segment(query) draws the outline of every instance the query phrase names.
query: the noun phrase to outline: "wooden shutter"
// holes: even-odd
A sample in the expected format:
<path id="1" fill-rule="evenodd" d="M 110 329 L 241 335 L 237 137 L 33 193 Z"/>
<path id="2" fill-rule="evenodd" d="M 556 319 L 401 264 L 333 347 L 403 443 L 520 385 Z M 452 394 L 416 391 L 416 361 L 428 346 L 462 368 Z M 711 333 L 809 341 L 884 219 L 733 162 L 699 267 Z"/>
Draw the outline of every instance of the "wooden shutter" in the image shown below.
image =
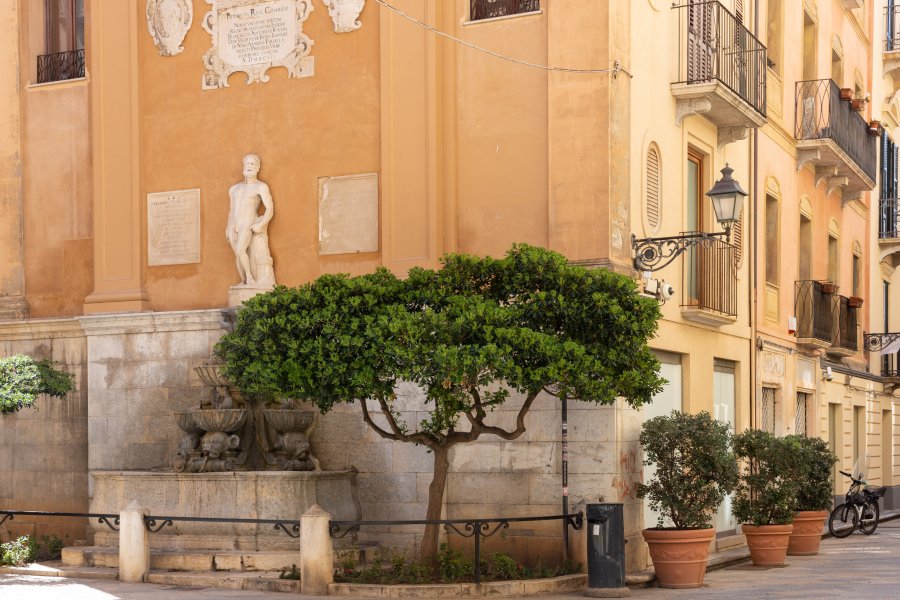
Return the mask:
<path id="1" fill-rule="evenodd" d="M 646 177 L 645 206 L 647 225 L 652 232 L 658 231 L 661 214 L 661 168 L 659 152 L 655 146 L 651 146 L 648 150 L 646 164 Z"/>

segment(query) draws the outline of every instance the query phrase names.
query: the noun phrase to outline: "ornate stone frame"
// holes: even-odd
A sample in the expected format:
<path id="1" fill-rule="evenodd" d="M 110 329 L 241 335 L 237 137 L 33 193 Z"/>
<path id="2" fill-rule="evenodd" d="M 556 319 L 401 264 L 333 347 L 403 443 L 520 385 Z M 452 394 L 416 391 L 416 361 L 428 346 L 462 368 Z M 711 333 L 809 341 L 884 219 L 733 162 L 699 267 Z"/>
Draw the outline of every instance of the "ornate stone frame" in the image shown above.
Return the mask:
<path id="1" fill-rule="evenodd" d="M 160 13 L 160 6 L 165 0 L 146 0 L 146 14 L 148 31 L 153 39 L 161 56 L 175 56 L 184 50 L 182 43 L 193 22 L 193 3 L 189 0 L 168 0 L 177 4 L 181 10 L 181 18 L 174 18 L 179 15 L 165 14 Z"/>
<path id="2" fill-rule="evenodd" d="M 212 38 L 211 48 L 203 56 L 205 70 L 202 80 L 202 90 L 228 87 L 227 79 L 232 73 L 243 72 L 247 74 L 247 85 L 257 82 L 265 83 L 269 80 L 268 69 L 275 67 L 285 67 L 290 78 L 310 77 L 314 74 L 313 56 L 309 56 L 314 42 L 302 31 L 302 25 L 307 19 L 314 8 L 311 0 L 205 0 L 211 7 L 204 17 L 202 25 Z M 239 65 L 227 63 L 220 55 L 220 46 L 218 38 L 218 19 L 220 12 L 231 9 L 258 5 L 264 9 L 269 6 L 286 4 L 295 6 L 296 22 L 296 42 L 293 50 L 286 56 L 276 61 Z"/>
<path id="3" fill-rule="evenodd" d="M 348 33 L 359 29 L 362 25 L 359 17 L 365 5 L 365 0 L 323 0 L 333 21 L 334 29 L 335 33 Z"/>

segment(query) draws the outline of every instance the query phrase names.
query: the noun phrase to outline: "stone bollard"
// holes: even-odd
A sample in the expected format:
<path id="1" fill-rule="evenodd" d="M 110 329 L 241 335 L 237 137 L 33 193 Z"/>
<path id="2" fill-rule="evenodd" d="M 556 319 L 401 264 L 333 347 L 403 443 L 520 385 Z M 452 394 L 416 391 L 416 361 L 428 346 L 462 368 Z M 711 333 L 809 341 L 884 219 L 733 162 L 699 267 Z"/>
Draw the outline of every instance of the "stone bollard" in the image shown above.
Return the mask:
<path id="1" fill-rule="evenodd" d="M 143 517 L 149 513 L 135 499 L 120 514 L 119 547 L 119 579 L 124 582 L 134 583 L 143 581 L 145 576 L 149 572 L 150 566 L 149 538 Z"/>
<path id="2" fill-rule="evenodd" d="M 329 531 L 329 524 L 332 516 L 317 505 L 313 505 L 301 518 L 301 558 L 300 562 L 301 580 L 301 594 L 319 596 L 328 594 L 328 584 L 333 583 L 334 567 L 334 555 L 333 546 Z"/>

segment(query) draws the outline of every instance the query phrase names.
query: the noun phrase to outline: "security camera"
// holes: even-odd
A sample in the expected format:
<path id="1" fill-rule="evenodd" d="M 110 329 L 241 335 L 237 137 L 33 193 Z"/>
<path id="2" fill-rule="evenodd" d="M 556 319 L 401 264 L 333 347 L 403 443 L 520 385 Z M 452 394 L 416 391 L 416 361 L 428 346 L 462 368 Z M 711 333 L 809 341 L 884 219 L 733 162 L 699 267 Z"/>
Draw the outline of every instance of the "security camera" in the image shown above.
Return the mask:
<path id="1" fill-rule="evenodd" d="M 663 301 L 667 301 L 674 297 L 675 291 L 672 285 L 664 281 L 659 284 L 657 295 Z"/>
<path id="2" fill-rule="evenodd" d="M 828 366 L 829 367 L 826 367 L 823 375 L 823 379 L 826 381 L 832 381 L 834 377 L 832 367 Z"/>

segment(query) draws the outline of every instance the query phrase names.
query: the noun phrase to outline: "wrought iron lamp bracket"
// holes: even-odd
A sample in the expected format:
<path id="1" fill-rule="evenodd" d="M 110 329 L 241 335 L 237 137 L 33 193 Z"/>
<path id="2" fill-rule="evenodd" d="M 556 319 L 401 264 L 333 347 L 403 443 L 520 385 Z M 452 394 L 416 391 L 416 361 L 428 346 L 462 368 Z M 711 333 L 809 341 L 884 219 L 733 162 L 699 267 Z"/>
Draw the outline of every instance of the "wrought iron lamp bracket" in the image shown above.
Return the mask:
<path id="1" fill-rule="evenodd" d="M 722 232 L 713 233 L 701 232 L 684 234 L 677 236 L 638 239 L 632 233 L 632 248 L 634 252 L 634 266 L 637 271 L 654 272 L 664 268 L 670 264 L 687 249 L 695 246 L 708 247 L 717 240 L 722 239 L 730 243 L 730 227 Z"/>
<path id="2" fill-rule="evenodd" d="M 879 352 L 886 347 L 900 339 L 900 332 L 893 332 L 891 333 L 864 333 L 864 346 L 867 351 L 872 352 Z"/>

